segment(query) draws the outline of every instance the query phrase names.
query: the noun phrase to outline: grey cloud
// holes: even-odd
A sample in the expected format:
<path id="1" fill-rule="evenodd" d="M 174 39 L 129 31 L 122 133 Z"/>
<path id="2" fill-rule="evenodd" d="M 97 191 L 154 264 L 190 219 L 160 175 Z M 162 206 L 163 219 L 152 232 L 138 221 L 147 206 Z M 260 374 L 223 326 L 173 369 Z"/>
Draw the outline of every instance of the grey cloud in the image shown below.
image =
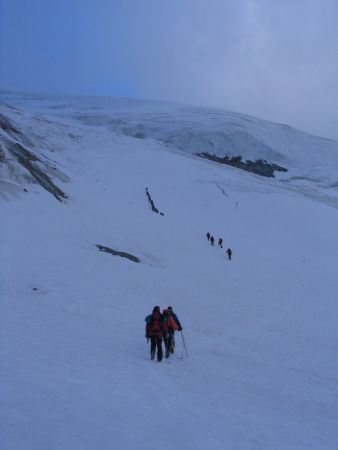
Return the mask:
<path id="1" fill-rule="evenodd" d="M 4 85 L 11 81 L 16 88 L 68 93 L 122 95 L 129 92 L 138 97 L 178 101 L 184 103 L 217 106 L 289 124 L 311 132 L 338 139 L 338 76 L 338 3 L 333 0 L 231 0 L 173 0 L 169 3 L 156 0 L 140 1 L 74 0 L 44 3 L 40 0 L 34 0 L 25 8 L 19 0 L 2 0 L 9 12 L 5 35 L 7 45 L 1 47 L 6 66 L 0 81 Z M 13 25 L 18 25 L 22 35 L 15 36 Z"/>

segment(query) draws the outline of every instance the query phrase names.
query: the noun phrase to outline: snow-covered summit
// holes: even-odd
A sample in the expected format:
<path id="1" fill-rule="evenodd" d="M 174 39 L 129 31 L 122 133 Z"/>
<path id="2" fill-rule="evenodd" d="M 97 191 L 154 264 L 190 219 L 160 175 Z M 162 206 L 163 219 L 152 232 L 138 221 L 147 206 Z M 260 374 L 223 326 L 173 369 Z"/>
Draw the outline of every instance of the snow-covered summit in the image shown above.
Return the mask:
<path id="1" fill-rule="evenodd" d="M 247 115 L 205 107 L 195 107 L 163 102 L 147 101 L 124 98 L 94 97 L 56 97 L 26 96 L 1 91 L 0 100 L 28 111 L 39 112 L 57 118 L 75 119 L 81 124 L 96 126 L 103 126 L 113 131 L 141 139 L 152 138 L 161 141 L 172 148 L 191 153 L 206 152 L 220 155 L 240 155 L 245 159 L 263 159 L 276 163 L 283 163 L 290 167 L 296 166 L 302 168 L 307 165 L 324 165 L 338 162 L 338 142 L 305 133 L 286 125 L 273 123 Z"/>

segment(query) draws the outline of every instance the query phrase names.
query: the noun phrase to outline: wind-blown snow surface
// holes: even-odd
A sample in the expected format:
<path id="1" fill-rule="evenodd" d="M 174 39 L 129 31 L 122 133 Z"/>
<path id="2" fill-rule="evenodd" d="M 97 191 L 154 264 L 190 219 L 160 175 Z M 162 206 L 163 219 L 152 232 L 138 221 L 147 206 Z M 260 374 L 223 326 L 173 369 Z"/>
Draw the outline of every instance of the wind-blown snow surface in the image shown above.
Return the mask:
<path id="1" fill-rule="evenodd" d="M 152 139 L 136 139 L 98 125 L 90 125 L 63 117 L 54 121 L 40 112 L 37 118 L 13 110 L 12 118 L 35 144 L 71 181 L 59 184 L 69 197 L 61 203 L 37 184 L 23 185 L 29 192 L 16 189 L 1 198 L 1 308 L 0 435 L 1 449 L 88 449 L 169 450 L 242 449 L 338 449 L 337 274 L 338 241 L 336 229 L 338 209 L 311 186 L 312 198 L 292 186 L 167 149 L 162 142 Z M 157 303 L 163 308 L 172 304 L 181 321 L 189 355 L 159 363 L 151 361 L 144 335 L 144 318 Z M 140 257 L 140 264 L 97 251 L 96 243 Z M 233 261 L 225 259 L 225 249 L 210 246 L 205 237 L 207 230 L 233 249 Z M 164 217 L 152 212 L 145 192 L 146 186 Z M 178 334 L 176 354 L 182 356 L 182 342 Z"/>

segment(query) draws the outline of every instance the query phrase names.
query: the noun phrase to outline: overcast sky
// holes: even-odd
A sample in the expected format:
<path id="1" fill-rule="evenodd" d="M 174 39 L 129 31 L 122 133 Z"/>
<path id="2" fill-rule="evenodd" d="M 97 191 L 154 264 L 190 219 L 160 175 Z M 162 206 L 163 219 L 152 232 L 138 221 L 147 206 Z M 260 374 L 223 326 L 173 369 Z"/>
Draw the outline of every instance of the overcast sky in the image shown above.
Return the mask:
<path id="1" fill-rule="evenodd" d="M 0 38 L 0 87 L 23 91 L 59 94 L 108 95 L 177 101 L 183 103 L 213 106 L 245 113 L 277 122 L 282 122 L 315 134 L 338 139 L 338 0 L 12 0 L 0 0 L 1 9 Z"/>

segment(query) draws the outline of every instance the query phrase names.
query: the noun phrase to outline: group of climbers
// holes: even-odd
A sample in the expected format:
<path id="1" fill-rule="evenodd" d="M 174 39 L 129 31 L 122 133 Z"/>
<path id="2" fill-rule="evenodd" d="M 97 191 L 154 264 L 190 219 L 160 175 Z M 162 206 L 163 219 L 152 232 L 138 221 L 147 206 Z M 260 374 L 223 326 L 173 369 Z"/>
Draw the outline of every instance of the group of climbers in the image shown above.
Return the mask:
<path id="1" fill-rule="evenodd" d="M 208 232 L 207 231 L 206 236 L 209 243 L 210 241 L 211 246 L 214 246 L 214 237 Z M 227 256 L 229 260 L 231 260 L 232 252 L 232 251 L 229 247 L 226 251 Z M 218 246 L 223 249 L 223 239 L 221 238 L 219 238 L 218 242 Z"/>
<path id="2" fill-rule="evenodd" d="M 165 358 L 169 358 L 170 354 L 174 353 L 175 342 L 174 337 L 175 331 L 181 331 L 182 327 L 177 316 L 173 311 L 172 307 L 170 306 L 161 313 L 159 306 L 154 306 L 152 313 L 145 318 L 146 324 L 146 333 L 147 343 L 150 339 L 151 344 L 150 351 L 151 359 L 155 359 L 156 350 L 157 348 L 157 359 L 160 363 L 163 357 L 162 340 L 164 341 L 165 347 Z"/>

